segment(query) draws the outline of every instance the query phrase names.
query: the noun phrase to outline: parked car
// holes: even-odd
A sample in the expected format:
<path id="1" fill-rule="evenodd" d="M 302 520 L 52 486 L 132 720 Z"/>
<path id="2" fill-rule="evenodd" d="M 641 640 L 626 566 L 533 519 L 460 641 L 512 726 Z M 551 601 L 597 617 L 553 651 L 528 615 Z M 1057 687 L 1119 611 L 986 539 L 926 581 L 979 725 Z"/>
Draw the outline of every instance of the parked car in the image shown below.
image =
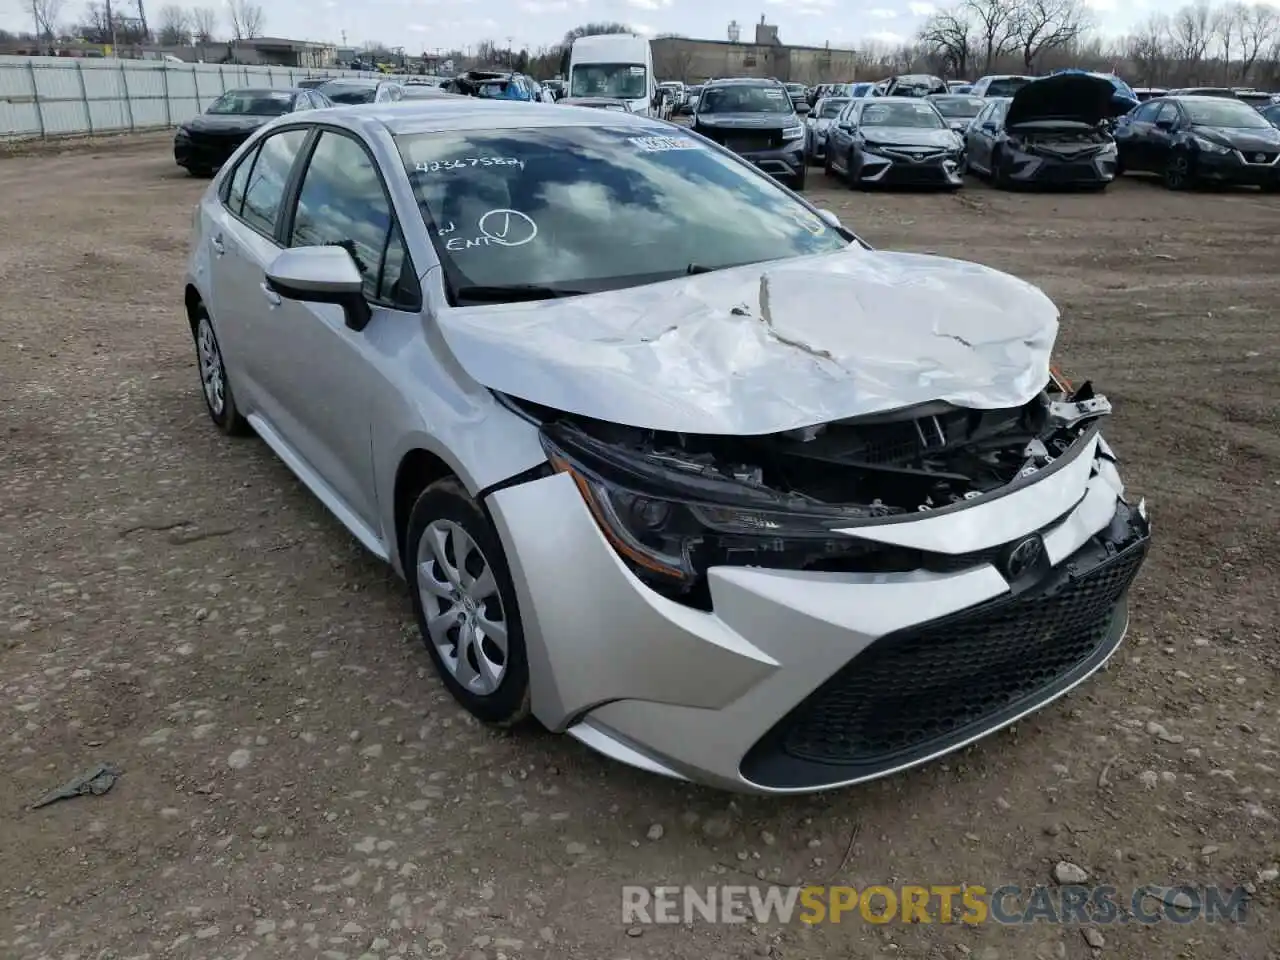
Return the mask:
<path id="1" fill-rule="evenodd" d="M 336 105 L 354 105 L 358 104 L 392 102 L 401 99 L 404 87 L 394 80 L 350 78 L 336 78 L 318 87 L 317 91 L 325 96 Z"/>
<path id="2" fill-rule="evenodd" d="M 956 189 L 963 185 L 961 137 L 953 131 L 930 101 L 914 97 L 883 97 L 851 100 L 828 131 L 824 169 L 828 176 L 841 176 L 850 186 L 903 185 L 934 186 Z"/>
<path id="3" fill-rule="evenodd" d="M 1088 385 L 1072 391 L 1050 372 L 1059 312 L 1033 285 L 976 263 L 872 249 L 834 219 L 702 139 L 643 116 L 442 100 L 326 112 L 259 132 L 199 200 L 183 296 L 210 418 L 226 434 L 254 430 L 364 547 L 406 579 L 419 633 L 447 691 L 480 721 L 509 727 L 528 716 L 605 754 L 651 772 L 756 793 L 796 793 L 866 781 L 926 762 L 1004 728 L 1087 680 L 1120 646 L 1129 622 L 1128 594 L 1151 544 L 1145 503 L 1126 491 L 1103 433 L 1111 405 Z"/>
<path id="4" fill-rule="evenodd" d="M 327 83 L 336 78 L 332 76 L 326 75 L 324 76 L 313 76 L 304 78 L 299 80 L 295 83 L 295 87 L 301 89 L 315 89 Z"/>
<path id="5" fill-rule="evenodd" d="M 631 113 L 628 101 L 616 98 L 594 97 L 567 97 L 558 101 L 560 105 L 592 108 Z"/>
<path id="6" fill-rule="evenodd" d="M 863 98 L 871 96 L 875 84 L 868 82 L 859 82 L 841 85 L 842 90 L 836 92 L 837 96 L 841 93 L 851 99 Z"/>
<path id="7" fill-rule="evenodd" d="M 847 97 L 826 97 L 818 101 L 816 107 L 805 117 L 807 162 L 811 164 L 825 162 L 827 137 L 830 127 L 850 101 Z"/>
<path id="8" fill-rule="evenodd" d="M 935 94 L 926 98 L 931 102 L 953 130 L 961 134 L 967 129 L 970 123 L 987 104 L 985 99 L 969 95 L 949 94 Z"/>
<path id="9" fill-rule="evenodd" d="M 1227 87 L 1190 87 L 1188 88 L 1176 88 L 1169 91 L 1167 95 L 1174 96 L 1186 96 L 1213 97 L 1229 99 L 1240 99 L 1235 89 Z"/>
<path id="10" fill-rule="evenodd" d="M 1117 148 L 1108 128 L 1117 108 L 1112 86 L 1106 79 L 1082 74 L 1062 74 L 1043 78 L 1020 88 L 1012 98 L 990 99 L 982 112 L 970 123 L 965 135 L 965 167 L 1005 188 L 1018 184 L 1052 185 L 1104 189 L 1117 173 Z"/>
<path id="11" fill-rule="evenodd" d="M 1280 128 L 1280 102 L 1266 107 L 1261 108 L 1260 113 L 1266 119 L 1275 127 Z"/>
<path id="12" fill-rule="evenodd" d="M 680 81 L 666 81 L 657 85 L 661 89 L 667 89 L 670 93 L 670 99 L 673 112 L 678 110 L 684 104 L 686 87 L 684 83 Z"/>
<path id="13" fill-rule="evenodd" d="M 179 125 L 174 138 L 174 157 L 177 164 L 196 176 L 208 176 L 224 164 L 246 139 L 261 126 L 277 118 L 300 111 L 332 106 L 329 100 L 317 91 L 298 88 L 243 88 L 229 91 L 220 96 L 201 114 Z"/>
<path id="14" fill-rule="evenodd" d="M 1236 89 L 1234 92 L 1239 99 L 1248 104 L 1258 109 L 1280 102 L 1280 97 L 1274 94 L 1261 91 L 1246 89 Z"/>
<path id="15" fill-rule="evenodd" d="M 808 104 L 808 89 L 805 84 L 799 83 L 785 83 L 783 85 L 794 106 L 798 106 L 803 103 Z"/>
<path id="16" fill-rule="evenodd" d="M 703 87 L 702 85 L 691 85 L 686 88 L 685 97 L 684 101 L 677 111 L 680 115 L 691 115 L 695 112 Z"/>
<path id="17" fill-rule="evenodd" d="M 801 117 L 809 110 L 807 104 L 795 106 L 784 88 L 774 81 L 753 79 L 715 80 L 704 86 L 698 100 L 691 126 L 695 132 L 731 150 L 772 176 L 785 180 L 796 190 L 803 190 L 806 182 L 805 131 Z"/>
<path id="18" fill-rule="evenodd" d="M 456 98 L 461 95 L 451 93 L 436 84 L 405 84 L 400 91 L 400 100 L 420 100 Z"/>
<path id="19" fill-rule="evenodd" d="M 1160 173 L 1167 188 L 1181 190 L 1205 181 L 1257 186 L 1268 192 L 1280 191 L 1280 131 L 1257 110 L 1235 98 L 1200 96 L 1172 96 L 1149 101 L 1118 120 L 1114 133 L 1122 171 Z"/>
<path id="20" fill-rule="evenodd" d="M 953 94 L 968 94 L 971 90 L 973 85 L 970 81 L 956 80 L 946 81 L 947 92 Z"/>
<path id="21" fill-rule="evenodd" d="M 1135 96 L 1139 102 L 1145 102 L 1151 99 L 1168 95 L 1169 90 L 1165 88 L 1147 87 L 1133 88 Z"/>
<path id="22" fill-rule="evenodd" d="M 946 83 L 936 76 L 920 74 L 899 75 L 888 79 L 885 83 L 880 95 L 888 97 L 926 97 L 933 94 L 940 94 L 949 92 Z"/>
<path id="23" fill-rule="evenodd" d="M 995 98 L 1011 97 L 1020 89 L 1037 78 L 1021 75 L 990 75 L 982 77 L 975 81 L 969 93 L 975 96 Z"/>

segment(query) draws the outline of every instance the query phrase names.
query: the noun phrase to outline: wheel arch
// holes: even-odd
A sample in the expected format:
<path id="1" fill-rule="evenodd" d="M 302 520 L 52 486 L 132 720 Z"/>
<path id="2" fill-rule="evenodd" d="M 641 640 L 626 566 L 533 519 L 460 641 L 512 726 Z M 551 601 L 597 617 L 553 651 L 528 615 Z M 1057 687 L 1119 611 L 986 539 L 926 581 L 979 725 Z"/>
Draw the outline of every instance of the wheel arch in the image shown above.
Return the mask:
<path id="1" fill-rule="evenodd" d="M 414 447 L 403 454 L 397 466 L 393 487 L 393 513 L 395 556 L 401 566 L 402 572 L 406 568 L 405 554 L 409 520 L 414 505 L 421 494 L 428 486 L 442 479 L 453 477 L 466 484 L 453 467 L 438 455 L 422 447 Z"/>
<path id="2" fill-rule="evenodd" d="M 192 284 L 188 283 L 185 288 L 184 295 L 184 304 L 189 324 L 194 334 L 197 323 L 197 312 L 199 307 L 203 305 L 203 298 L 197 288 Z"/>

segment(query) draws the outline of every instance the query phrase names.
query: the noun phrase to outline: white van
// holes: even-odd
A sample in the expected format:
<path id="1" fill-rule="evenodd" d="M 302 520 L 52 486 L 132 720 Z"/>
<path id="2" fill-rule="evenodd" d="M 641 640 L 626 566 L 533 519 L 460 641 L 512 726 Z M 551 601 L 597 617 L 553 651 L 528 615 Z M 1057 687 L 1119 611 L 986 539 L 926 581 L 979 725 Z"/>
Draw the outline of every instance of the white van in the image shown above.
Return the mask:
<path id="1" fill-rule="evenodd" d="M 578 37 L 573 43 L 570 55 L 569 76 L 566 84 L 568 97 L 601 97 L 625 100 L 631 112 L 649 116 L 656 88 L 651 47 L 647 38 L 628 33 Z"/>

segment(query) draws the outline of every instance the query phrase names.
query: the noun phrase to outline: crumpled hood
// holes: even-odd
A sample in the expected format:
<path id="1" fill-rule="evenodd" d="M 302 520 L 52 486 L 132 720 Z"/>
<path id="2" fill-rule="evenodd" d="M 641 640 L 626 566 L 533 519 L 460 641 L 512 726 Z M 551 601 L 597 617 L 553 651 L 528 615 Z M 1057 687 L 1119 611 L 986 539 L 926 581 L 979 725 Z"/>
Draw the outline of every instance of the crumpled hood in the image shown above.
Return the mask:
<path id="1" fill-rule="evenodd" d="M 976 264 L 917 254 L 854 250 L 747 266 L 638 287 L 566 299 L 440 310 L 438 323 L 446 342 L 469 376 L 492 389 L 559 410 L 624 425 L 676 432 L 733 435 L 765 434 L 937 400 L 979 409 L 1013 407 L 1029 401 L 1046 385 L 1058 311 L 1043 293 L 1026 282 Z"/>
<path id="2" fill-rule="evenodd" d="M 1069 120 L 1094 125 L 1125 112 L 1128 107 L 1114 103 L 1115 87 L 1109 80 L 1087 74 L 1061 73 L 1037 79 L 1017 90 L 1010 102 L 1005 119 L 1006 129 L 1024 123 L 1049 120 Z"/>
<path id="3" fill-rule="evenodd" d="M 274 116 L 240 115 L 201 114 L 183 124 L 191 131 L 205 133 L 224 133 L 228 134 L 240 132 L 249 133 L 261 126 L 278 118 Z"/>
<path id="4" fill-rule="evenodd" d="M 932 128 L 873 126 L 862 126 L 861 132 L 866 142 L 876 144 L 910 147 L 915 146 L 942 149 L 950 148 L 957 145 L 955 134 L 950 128 L 944 129 Z"/>

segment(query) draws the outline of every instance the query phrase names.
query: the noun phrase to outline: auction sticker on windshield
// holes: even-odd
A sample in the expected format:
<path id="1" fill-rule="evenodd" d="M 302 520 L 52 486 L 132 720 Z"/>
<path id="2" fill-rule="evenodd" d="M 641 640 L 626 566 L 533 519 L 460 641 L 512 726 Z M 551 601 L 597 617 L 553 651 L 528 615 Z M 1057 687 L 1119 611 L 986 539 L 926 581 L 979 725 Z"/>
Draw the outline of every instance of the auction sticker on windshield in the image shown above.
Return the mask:
<path id="1" fill-rule="evenodd" d="M 524 160 L 518 158 L 504 157 L 468 157 L 464 158 L 416 163 L 414 168 L 415 172 L 428 173 L 464 169 L 480 166 L 513 166 L 523 170 L 525 166 Z"/>
<path id="2" fill-rule="evenodd" d="M 629 138 L 629 142 L 644 152 L 664 152 L 678 150 L 692 150 L 701 149 L 701 145 L 690 138 L 678 137 L 667 137 L 656 136 L 650 137 Z"/>

